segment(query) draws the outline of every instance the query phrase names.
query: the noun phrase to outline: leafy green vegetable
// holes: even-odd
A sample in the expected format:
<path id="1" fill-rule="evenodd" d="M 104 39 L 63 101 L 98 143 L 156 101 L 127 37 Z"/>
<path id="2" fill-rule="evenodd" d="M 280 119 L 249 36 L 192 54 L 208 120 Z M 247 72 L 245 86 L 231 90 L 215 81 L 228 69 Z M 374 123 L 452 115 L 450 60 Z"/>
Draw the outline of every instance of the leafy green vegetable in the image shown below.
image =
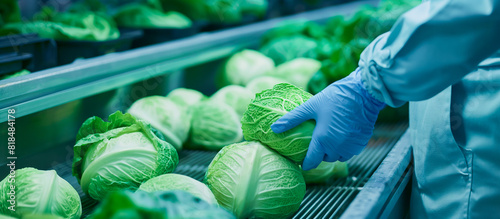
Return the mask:
<path id="1" fill-rule="evenodd" d="M 180 88 L 178 88 L 173 90 L 167 95 L 167 99 L 168 98 L 177 104 L 177 105 L 185 107 L 189 107 L 198 103 L 201 101 L 206 99 L 207 97 L 200 92 L 192 89 Z"/>
<path id="2" fill-rule="evenodd" d="M 241 22 L 242 18 L 242 13 L 240 5 L 240 1 L 230 0 L 162 0 L 163 9 L 166 11 L 177 11 L 188 16 L 189 17 L 194 20 L 207 20 L 211 22 L 218 23 L 234 23 Z"/>
<path id="3" fill-rule="evenodd" d="M 210 99 L 212 101 L 224 103 L 232 107 L 236 112 L 241 117 L 246 110 L 254 95 L 251 91 L 244 87 L 237 85 L 231 85 L 224 87 L 216 92 Z"/>
<path id="4" fill-rule="evenodd" d="M 149 124 L 141 120 L 138 120 L 129 114 L 123 114 L 118 111 L 108 117 L 109 122 L 104 122 L 100 117 L 92 117 L 86 120 L 79 129 L 76 139 L 76 144 L 74 147 L 73 174 L 78 180 L 84 192 L 94 199 L 100 200 L 109 192 L 124 189 L 137 189 L 142 182 L 159 175 L 172 172 L 178 164 L 178 156 L 174 147 L 168 143 L 164 141 L 161 134 L 150 128 Z"/>
<path id="5" fill-rule="evenodd" d="M 284 115 L 309 99 L 312 95 L 301 89 L 293 85 L 287 83 L 283 83 L 274 86 L 274 87 L 257 94 L 256 97 L 249 106 L 241 121 L 244 136 L 246 140 L 254 140 L 259 141 L 273 149 L 282 155 L 297 163 L 302 163 L 303 159 L 305 158 L 315 125 L 313 120 L 307 121 L 296 127 L 283 133 L 277 134 L 272 131 L 270 127 L 274 122 Z"/>
<path id="6" fill-rule="evenodd" d="M 322 71 L 317 71 L 309 81 L 307 87 L 308 92 L 313 93 L 311 94 L 316 94 L 320 92 L 329 85 L 326 77 Z"/>
<path id="7" fill-rule="evenodd" d="M 336 179 L 346 177 L 348 174 L 348 168 L 347 163 L 338 161 L 336 162 L 321 162 L 317 168 L 311 170 L 305 171 L 301 170 L 306 183 L 324 183 L 328 181 L 330 179 Z"/>
<path id="8" fill-rule="evenodd" d="M 113 16 L 118 26 L 126 27 L 141 28 L 176 28 L 178 29 L 189 28 L 192 24 L 191 20 L 182 14 L 174 11 L 169 12 L 165 13 L 160 10 L 151 7 L 147 5 L 136 3 L 132 3 L 126 5 L 119 8 L 117 13 Z"/>
<path id="9" fill-rule="evenodd" d="M 267 11 L 268 7 L 268 1 L 266 0 L 239 0 L 240 4 L 239 6 L 241 10 L 241 13 L 245 15 L 253 15 L 260 18 L 264 17 Z"/>
<path id="10" fill-rule="evenodd" d="M 273 77 L 269 76 L 262 76 L 254 79 L 247 84 L 246 88 L 250 90 L 250 91 L 254 93 L 258 93 L 262 91 L 267 89 L 271 89 L 274 85 L 281 83 L 285 83 L 286 81 L 280 78 Z"/>
<path id="11" fill-rule="evenodd" d="M 278 78 L 281 78 L 294 85 L 299 87 L 303 89 L 307 89 L 307 83 L 312 77 L 321 67 L 321 62 L 314 59 L 304 58 L 297 58 L 290 61 L 277 66 L 277 68 L 268 75 Z"/>
<path id="12" fill-rule="evenodd" d="M 120 34 L 113 20 L 106 16 L 86 11 L 85 12 L 71 13 L 61 13 L 53 15 L 46 15 L 51 19 L 48 21 L 39 20 L 31 22 L 21 23 L 10 23 L 2 27 L 0 31 L 0 35 L 36 33 L 42 37 L 60 40 L 79 40 L 100 41 L 114 39 L 118 38 Z"/>
<path id="13" fill-rule="evenodd" d="M 82 211 L 80 198 L 76 190 L 66 181 L 57 175 L 54 170 L 48 171 L 43 171 L 32 168 L 24 168 L 15 171 L 15 175 L 9 175 L 0 182 L 1 199 L 0 202 L 0 213 L 12 216 L 25 218 L 26 215 L 35 214 L 46 214 L 59 216 L 63 218 L 68 218 L 75 219 L 80 218 Z M 15 212 L 8 208 L 13 204 L 15 204 Z M 15 203 L 9 203 L 13 196 Z M 14 185 L 14 190 L 11 189 Z"/>
<path id="14" fill-rule="evenodd" d="M 6 23 L 19 22 L 21 21 L 21 15 L 19 5 L 17 0 L 1 0 L 0 3 L 0 26 L 1 26 Z"/>
<path id="15" fill-rule="evenodd" d="M 205 181 L 220 205 L 229 210 L 238 218 L 286 218 L 292 215 L 299 207 L 305 194 L 305 183 L 298 166 L 258 142 L 244 142 L 224 147 L 216 156 L 212 161 L 209 166 L 205 177 Z"/>
<path id="16" fill-rule="evenodd" d="M 217 82 L 219 87 L 222 87 L 228 85 L 239 85 L 244 86 L 253 79 L 260 76 L 264 75 L 268 72 L 273 70 L 275 66 L 273 60 L 267 57 L 261 53 L 253 50 L 244 50 L 235 54 L 228 59 L 219 73 Z"/>
<path id="17" fill-rule="evenodd" d="M 208 150 L 219 150 L 223 147 L 230 144 L 242 141 L 243 136 L 239 119 L 240 118 L 233 108 L 223 103 L 211 101 L 204 101 L 192 107 L 191 111 L 192 115 L 192 122 L 190 138 L 190 145 L 196 147 L 201 147 Z"/>
<path id="18" fill-rule="evenodd" d="M 132 219 L 143 218 L 154 219 L 183 218 L 231 219 L 235 217 L 225 210 L 217 206 L 208 203 L 186 192 L 177 190 L 171 191 L 150 193 L 143 191 L 131 192 L 133 191 L 118 191 L 112 192 L 105 198 L 94 212 L 87 218 L 92 219 Z"/>
<path id="19" fill-rule="evenodd" d="M 189 193 L 194 196 L 199 198 L 210 204 L 218 204 L 214 196 L 208 187 L 204 184 L 190 177 L 178 174 L 171 173 L 158 176 L 147 181 L 140 186 L 138 191 L 140 190 L 148 192 L 166 191 L 175 190 L 182 190 Z"/>
<path id="20" fill-rule="evenodd" d="M 261 44 L 264 45 L 275 39 L 292 37 L 293 36 L 300 36 L 307 37 L 313 39 L 321 39 L 327 36 L 324 28 L 317 24 L 313 22 L 305 20 L 287 20 L 280 23 L 274 28 L 264 34 Z"/>
<path id="21" fill-rule="evenodd" d="M 272 40 L 268 43 L 261 47 L 260 52 L 274 60 L 275 64 L 281 64 L 285 62 L 290 61 L 296 58 L 302 57 L 309 58 L 313 58 L 313 59 L 317 57 L 317 51 L 318 43 L 314 40 L 310 38 L 302 36 L 291 36 L 293 37 L 281 38 L 277 38 Z"/>
<path id="22" fill-rule="evenodd" d="M 179 106 L 168 98 L 160 96 L 149 96 L 136 101 L 128 110 L 129 113 L 139 119 L 146 121 L 154 128 L 161 132 L 165 138 L 166 141 L 174 146 L 177 150 L 181 150 L 183 145 L 187 139 L 189 134 L 191 116 L 180 106 Z"/>

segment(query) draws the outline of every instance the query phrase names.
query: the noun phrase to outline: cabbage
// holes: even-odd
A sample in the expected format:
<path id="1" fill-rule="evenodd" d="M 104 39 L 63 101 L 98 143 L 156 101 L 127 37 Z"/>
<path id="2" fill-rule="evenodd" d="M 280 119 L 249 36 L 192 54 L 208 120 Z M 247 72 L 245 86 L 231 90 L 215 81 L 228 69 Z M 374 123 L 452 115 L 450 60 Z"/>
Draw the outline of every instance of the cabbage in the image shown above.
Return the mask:
<path id="1" fill-rule="evenodd" d="M 142 184 L 138 189 L 148 192 L 166 191 L 173 190 L 182 190 L 187 192 L 194 196 L 199 198 L 205 201 L 210 204 L 218 204 L 214 196 L 208 187 L 204 184 L 190 177 L 178 174 L 171 173 L 169 174 L 165 174 L 151 179 Z"/>
<path id="2" fill-rule="evenodd" d="M 195 147 L 201 147 L 208 150 L 219 150 L 223 147 L 230 144 L 242 141 L 243 136 L 241 128 L 240 118 L 236 112 L 229 106 L 227 104 L 210 101 L 205 101 L 196 105 L 191 109 L 192 117 L 191 123 L 192 122 L 190 138 L 190 144 Z"/>
<path id="3" fill-rule="evenodd" d="M 112 192 L 105 198 L 94 212 L 87 219 L 137 219 L 141 218 L 162 219 L 198 218 L 219 219 L 233 219 L 235 217 L 225 210 L 215 205 L 210 204 L 186 192 L 178 190 L 171 190 L 173 191 L 155 192 L 150 193 L 143 191 L 136 191 L 138 192 L 126 191 Z"/>
<path id="4" fill-rule="evenodd" d="M 261 76 L 274 69 L 275 65 L 272 59 L 267 57 L 261 53 L 253 50 L 244 50 L 230 57 L 224 65 L 222 69 L 219 73 L 217 81 L 219 88 L 227 85 L 239 85 L 244 86 L 254 78 Z"/>
<path id="5" fill-rule="evenodd" d="M 196 90 L 184 88 L 178 88 L 173 90 L 167 95 L 167 99 L 168 98 L 177 104 L 177 105 L 187 107 L 194 105 L 205 99 L 207 97 L 200 92 Z"/>
<path id="6" fill-rule="evenodd" d="M 54 170 L 48 171 L 43 171 L 32 168 L 24 168 L 15 171 L 15 176 L 9 175 L 0 182 L 0 214 L 4 214 L 12 216 L 25 218 L 25 216 L 33 214 L 43 214 L 59 216 L 59 217 L 76 219 L 81 217 L 82 211 L 80 198 L 76 190 L 66 181 L 57 175 Z M 7 200 L 10 200 L 11 186 L 15 186 L 15 211 L 10 210 L 11 203 Z"/>
<path id="7" fill-rule="evenodd" d="M 274 85 L 281 83 L 285 83 L 288 82 L 284 80 L 279 78 L 268 76 L 262 76 L 257 78 L 256 78 L 249 82 L 246 87 L 248 89 L 254 93 L 258 93 L 262 91 L 267 89 L 271 89 Z"/>
<path id="8" fill-rule="evenodd" d="M 216 156 L 210 164 L 205 177 L 205 181 L 220 205 L 229 210 L 239 218 L 287 218 L 297 211 L 304 197 L 306 188 L 304 180 L 298 166 L 258 142 L 243 142 L 224 147 Z"/>
<path id="9" fill-rule="evenodd" d="M 188 138 L 190 126 L 190 116 L 183 108 L 178 106 L 168 98 L 160 96 L 149 96 L 141 99 L 137 101 L 129 108 L 128 113 L 129 113 L 137 118 L 145 121 L 151 124 L 151 126 L 162 133 L 168 143 L 172 144 L 177 150 L 181 150 L 183 145 Z"/>
<path id="10" fill-rule="evenodd" d="M 313 169 L 306 171 L 301 170 L 306 183 L 324 183 L 328 181 L 330 179 L 334 179 L 346 177 L 348 174 L 348 167 L 346 162 L 342 162 L 339 161 L 335 162 L 322 162 L 314 169 Z"/>
<path id="11" fill-rule="evenodd" d="M 2 27 L 1 28 L 0 35 L 13 34 L 18 34 L 37 33 L 40 37 L 47 38 L 52 38 L 58 40 L 77 40 L 100 41 L 116 39 L 120 36 L 120 34 L 115 22 L 107 16 L 86 11 L 86 12 L 70 12 L 51 15 L 48 21 L 42 20 L 37 20 L 30 22 L 9 23 Z"/>
<path id="12" fill-rule="evenodd" d="M 288 131 L 278 134 L 273 132 L 270 127 L 274 122 L 284 115 L 309 99 L 312 95 L 305 91 L 293 85 L 285 83 L 281 83 L 269 89 L 257 94 L 256 97 L 249 106 L 241 121 L 244 136 L 246 140 L 255 140 L 259 141 L 273 149 L 282 155 L 297 163 L 302 163 L 303 159 L 305 158 L 315 125 L 313 120 L 307 121 Z"/>
<path id="13" fill-rule="evenodd" d="M 212 96 L 210 100 L 212 101 L 224 103 L 232 107 L 236 112 L 241 117 L 246 110 L 251 100 L 254 96 L 254 93 L 244 87 L 237 85 L 229 85 L 219 90 Z"/>
<path id="14" fill-rule="evenodd" d="M 142 182 L 159 175 L 172 172 L 178 164 L 178 156 L 174 147 L 163 140 L 162 134 L 150 128 L 149 124 L 141 120 L 137 120 L 129 114 L 123 114 L 118 111 L 109 116 L 109 122 L 104 122 L 100 117 L 92 117 L 86 120 L 80 128 L 76 139 L 77 143 L 74 147 L 73 174 L 81 185 L 84 192 L 94 199 L 100 200 L 109 192 L 124 189 L 137 189 Z"/>
<path id="15" fill-rule="evenodd" d="M 289 37 L 282 37 L 271 40 L 270 42 L 261 47 L 260 52 L 266 56 L 272 59 L 278 65 L 292 60 L 296 58 L 302 57 L 309 58 L 315 58 L 318 56 L 317 52 L 318 44 L 315 40 L 308 37 L 300 36 L 293 36 Z"/>
<path id="16" fill-rule="evenodd" d="M 301 88 L 305 90 L 307 87 L 309 81 L 315 73 L 319 71 L 321 67 L 321 62 L 314 59 L 304 58 L 298 58 L 291 61 L 284 63 L 280 65 L 273 71 L 269 75 L 277 78 L 281 78 L 292 84 Z"/>
<path id="17" fill-rule="evenodd" d="M 177 12 L 172 11 L 165 13 L 158 9 L 153 8 L 147 5 L 136 3 L 132 3 L 126 5 L 119 8 L 117 13 L 113 16 L 118 26 L 140 28 L 176 28 L 180 29 L 185 28 L 189 28 L 192 24 L 191 20 L 182 14 Z"/>

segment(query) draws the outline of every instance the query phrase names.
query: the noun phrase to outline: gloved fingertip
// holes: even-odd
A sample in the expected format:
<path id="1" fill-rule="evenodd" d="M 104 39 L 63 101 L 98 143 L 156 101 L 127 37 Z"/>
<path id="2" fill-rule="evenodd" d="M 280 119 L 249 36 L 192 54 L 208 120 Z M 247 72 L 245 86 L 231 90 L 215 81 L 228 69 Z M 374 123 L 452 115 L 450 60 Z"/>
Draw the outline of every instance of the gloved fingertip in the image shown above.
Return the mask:
<path id="1" fill-rule="evenodd" d="M 305 172 L 306 171 L 313 169 L 314 169 L 320 164 L 322 160 L 318 159 L 314 160 L 308 159 L 307 158 L 303 161 L 302 168 Z"/>
<path id="2" fill-rule="evenodd" d="M 287 130 L 287 127 L 285 122 L 279 120 L 277 121 L 271 125 L 271 127 L 272 131 L 278 134 L 283 132 Z"/>

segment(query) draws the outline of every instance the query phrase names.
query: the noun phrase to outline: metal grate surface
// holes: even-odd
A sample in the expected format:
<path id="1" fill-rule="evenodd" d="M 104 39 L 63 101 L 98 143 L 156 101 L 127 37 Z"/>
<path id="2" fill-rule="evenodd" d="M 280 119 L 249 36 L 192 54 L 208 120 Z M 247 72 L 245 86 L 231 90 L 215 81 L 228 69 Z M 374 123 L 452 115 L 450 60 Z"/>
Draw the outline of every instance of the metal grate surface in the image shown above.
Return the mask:
<path id="1" fill-rule="evenodd" d="M 359 155 L 354 157 L 348 161 L 349 173 L 349 177 L 330 182 L 325 185 L 308 185 L 305 197 L 299 209 L 293 218 L 339 218 L 351 202 L 359 192 L 382 161 L 395 144 L 399 138 L 407 128 L 407 124 L 388 125 L 384 124 L 376 127 L 373 136 L 365 150 Z M 202 181 L 209 164 L 217 152 L 186 150 L 179 152 L 180 161 L 178 166 L 174 172 L 189 176 L 197 180 Z M 82 192 L 81 188 L 76 179 L 71 173 L 71 159 L 66 162 L 59 164 L 53 167 L 59 175 L 70 183 L 78 192 L 81 197 L 83 210 L 83 219 L 92 212 L 97 203 Z"/>

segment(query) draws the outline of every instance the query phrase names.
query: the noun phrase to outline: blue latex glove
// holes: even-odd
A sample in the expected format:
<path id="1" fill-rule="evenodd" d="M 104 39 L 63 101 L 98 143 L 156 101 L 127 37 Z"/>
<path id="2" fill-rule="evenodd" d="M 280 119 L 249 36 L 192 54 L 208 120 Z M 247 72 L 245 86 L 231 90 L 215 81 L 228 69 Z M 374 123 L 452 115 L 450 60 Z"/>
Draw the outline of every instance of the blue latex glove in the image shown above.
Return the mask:
<path id="1" fill-rule="evenodd" d="M 343 79 L 331 84 L 325 89 L 279 119 L 271 126 L 272 130 L 276 133 L 281 133 L 290 129 L 308 120 L 312 119 L 316 120 L 316 125 L 308 151 L 301 167 L 305 170 L 309 170 L 317 167 L 323 160 L 328 162 L 341 161 L 346 161 L 355 155 L 359 154 L 367 144 L 373 132 L 375 122 L 379 113 L 386 105 L 382 102 L 377 100 L 369 94 L 362 84 L 359 68 Z"/>

